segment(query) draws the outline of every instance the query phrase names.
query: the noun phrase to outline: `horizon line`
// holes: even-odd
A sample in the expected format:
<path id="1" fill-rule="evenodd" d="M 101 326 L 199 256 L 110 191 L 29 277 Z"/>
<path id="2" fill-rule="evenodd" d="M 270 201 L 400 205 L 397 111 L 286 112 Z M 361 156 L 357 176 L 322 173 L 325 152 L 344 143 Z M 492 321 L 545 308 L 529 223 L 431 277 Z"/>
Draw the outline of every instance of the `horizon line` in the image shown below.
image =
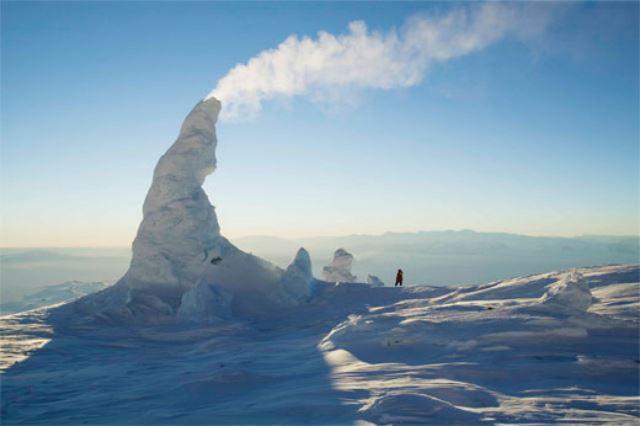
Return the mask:
<path id="1" fill-rule="evenodd" d="M 640 232 L 637 234 L 577 234 L 575 235 L 529 234 L 501 231 L 478 231 L 467 228 L 459 229 L 441 229 L 406 231 L 387 231 L 380 233 L 362 233 L 348 234 L 326 235 L 317 235 L 294 237 L 283 237 L 275 235 L 261 234 L 251 234 L 231 237 L 222 235 L 231 241 L 239 239 L 252 238 L 272 238 L 294 242 L 304 239 L 339 238 L 356 237 L 379 237 L 387 235 L 394 235 L 428 233 L 438 233 L 453 232 L 458 233 L 467 232 L 479 234 L 497 234 L 528 237 L 531 238 L 556 238 L 571 239 L 593 237 L 638 238 L 640 243 Z M 94 246 L 80 245 L 72 245 L 68 246 L 64 245 L 31 245 L 27 246 L 5 245 L 0 244 L 0 250 L 9 249 L 90 249 L 116 249 L 131 248 L 133 241 L 125 245 L 98 245 Z"/>

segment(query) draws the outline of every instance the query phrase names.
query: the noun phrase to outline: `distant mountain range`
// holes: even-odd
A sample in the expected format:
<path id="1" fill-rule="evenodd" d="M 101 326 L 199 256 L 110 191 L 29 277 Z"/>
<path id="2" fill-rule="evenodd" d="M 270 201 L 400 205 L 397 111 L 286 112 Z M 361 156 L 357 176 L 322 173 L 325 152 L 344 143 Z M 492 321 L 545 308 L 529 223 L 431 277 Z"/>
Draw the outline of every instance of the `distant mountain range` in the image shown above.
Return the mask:
<path id="1" fill-rule="evenodd" d="M 130 248 L 122 248 L 2 248 L 0 252 L 0 277 L 1 285 L 0 304 L 5 305 L 11 303 L 22 303 L 25 297 L 32 295 L 53 284 L 71 282 L 75 280 L 85 282 L 107 282 L 112 283 L 123 275 L 130 262 Z"/>
<path id="2" fill-rule="evenodd" d="M 51 261 L 60 261 L 77 259 L 77 257 L 75 256 L 58 252 L 49 250 L 29 250 L 25 251 L 22 251 L 4 254 L 0 255 L 0 264 L 12 263 L 46 262 Z"/>
<path id="3" fill-rule="evenodd" d="M 0 304 L 0 314 L 4 315 L 19 312 L 68 301 L 74 300 L 85 295 L 104 289 L 109 285 L 102 282 L 88 282 L 71 281 L 65 283 L 47 286 L 36 292 L 25 296 L 21 299 L 17 301 Z"/>

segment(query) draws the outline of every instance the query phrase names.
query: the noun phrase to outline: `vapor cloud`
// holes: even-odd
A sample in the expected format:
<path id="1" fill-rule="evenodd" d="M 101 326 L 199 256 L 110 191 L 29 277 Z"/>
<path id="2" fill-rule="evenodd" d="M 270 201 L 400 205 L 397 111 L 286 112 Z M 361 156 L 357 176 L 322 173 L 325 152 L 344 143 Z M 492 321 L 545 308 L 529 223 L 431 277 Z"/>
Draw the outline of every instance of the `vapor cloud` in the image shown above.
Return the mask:
<path id="1" fill-rule="evenodd" d="M 292 35 L 275 48 L 263 51 L 244 64 L 235 65 L 218 83 L 216 87 L 207 97 L 214 96 L 223 102 L 222 117 L 229 118 L 251 115 L 260 112 L 263 102 L 273 99 L 306 96 L 317 103 L 335 98 L 336 93 L 365 89 L 387 90 L 414 86 L 420 83 L 432 65 L 479 51 L 500 40 L 509 37 L 525 40 L 540 34 L 548 24 L 553 14 L 550 6 L 519 3 L 485 3 L 459 7 L 438 16 L 415 15 L 411 17 L 398 29 L 394 28 L 384 32 L 369 30 L 363 21 L 351 21 L 345 34 L 335 35 L 322 31 L 314 38 Z"/>

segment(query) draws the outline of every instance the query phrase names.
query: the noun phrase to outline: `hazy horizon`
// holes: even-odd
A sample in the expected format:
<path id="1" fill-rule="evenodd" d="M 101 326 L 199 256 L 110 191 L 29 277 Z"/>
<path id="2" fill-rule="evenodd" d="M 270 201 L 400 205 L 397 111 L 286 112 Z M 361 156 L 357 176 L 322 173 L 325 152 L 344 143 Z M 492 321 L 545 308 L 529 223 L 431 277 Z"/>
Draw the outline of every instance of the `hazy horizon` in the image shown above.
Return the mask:
<path id="1" fill-rule="evenodd" d="M 406 272 L 407 282 L 412 284 L 457 285 L 485 282 L 533 273 L 543 273 L 553 270 L 618 263 L 638 263 L 640 248 L 638 236 L 535 237 L 503 233 L 483 233 L 471 231 L 426 231 L 413 233 L 389 233 L 378 235 L 352 235 L 315 237 L 292 239 L 268 236 L 253 236 L 229 239 L 240 248 L 259 256 L 283 268 L 290 264 L 299 247 L 303 246 L 309 251 L 315 276 L 322 279 L 322 267 L 330 263 L 335 250 L 340 247 L 347 249 L 355 256 L 353 271 L 362 281 L 369 274 L 377 275 L 389 284 L 396 269 L 400 267 Z M 2 302 L 12 301 L 37 289 L 73 280 L 88 282 L 100 281 L 112 283 L 123 276 L 129 265 L 132 252 L 130 246 L 114 247 L 29 247 L 0 249 L 0 266 L 2 270 Z"/>
<path id="2" fill-rule="evenodd" d="M 640 233 L 634 234 L 588 234 L 566 235 L 536 234 L 516 233 L 500 231 L 480 231 L 473 229 L 444 229 L 424 230 L 412 231 L 386 231 L 379 233 L 363 233 L 341 234 L 313 235 L 304 235 L 287 237 L 283 236 L 264 234 L 256 234 L 232 236 L 225 235 L 230 241 L 257 238 L 271 238 L 292 241 L 314 239 L 351 237 L 360 236 L 369 236 L 374 237 L 392 234 L 444 233 L 470 232 L 482 234 L 510 235 L 537 238 L 561 238 L 572 239 L 593 237 L 598 238 L 610 237 L 617 238 L 637 238 L 640 245 Z M 128 244 L 116 245 L 43 245 L 17 246 L 4 246 L 0 245 L 0 250 L 41 249 L 118 249 L 130 249 L 133 242 L 134 235 Z"/>

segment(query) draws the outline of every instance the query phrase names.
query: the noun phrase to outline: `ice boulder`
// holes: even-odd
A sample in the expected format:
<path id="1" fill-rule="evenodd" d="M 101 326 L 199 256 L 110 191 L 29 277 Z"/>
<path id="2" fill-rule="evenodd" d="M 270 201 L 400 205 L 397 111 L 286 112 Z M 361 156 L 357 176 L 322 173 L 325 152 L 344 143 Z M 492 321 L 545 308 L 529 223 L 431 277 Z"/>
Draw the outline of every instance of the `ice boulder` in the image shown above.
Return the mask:
<path id="1" fill-rule="evenodd" d="M 205 178 L 216 169 L 215 151 L 217 143 L 215 124 L 222 104 L 212 97 L 198 103 L 186 117 L 176 141 L 160 159 L 154 171 L 152 183 L 143 205 L 143 218 L 133 245 L 133 254 L 129 270 L 113 287 L 77 301 L 74 306 L 78 313 L 115 322 L 160 323 L 181 320 L 209 323 L 217 317 L 237 316 L 244 318 L 263 317 L 297 303 L 303 287 L 286 288 L 283 282 L 285 271 L 255 256 L 243 252 L 221 235 L 215 211 L 202 187 Z"/>
<path id="2" fill-rule="evenodd" d="M 324 280 L 331 282 L 355 282 L 357 278 L 351 272 L 351 268 L 354 256 L 342 248 L 340 248 L 335 251 L 333 260 L 331 264 L 323 268 Z"/>
<path id="3" fill-rule="evenodd" d="M 564 275 L 556 282 L 550 285 L 545 293 L 540 299 L 541 305 L 548 308 L 569 311 L 585 311 L 592 305 L 592 295 L 589 286 L 580 273 L 573 271 Z"/>
<path id="4" fill-rule="evenodd" d="M 368 275 L 367 278 L 367 284 L 377 287 L 384 287 L 385 285 L 383 281 L 378 277 L 374 275 Z"/>

